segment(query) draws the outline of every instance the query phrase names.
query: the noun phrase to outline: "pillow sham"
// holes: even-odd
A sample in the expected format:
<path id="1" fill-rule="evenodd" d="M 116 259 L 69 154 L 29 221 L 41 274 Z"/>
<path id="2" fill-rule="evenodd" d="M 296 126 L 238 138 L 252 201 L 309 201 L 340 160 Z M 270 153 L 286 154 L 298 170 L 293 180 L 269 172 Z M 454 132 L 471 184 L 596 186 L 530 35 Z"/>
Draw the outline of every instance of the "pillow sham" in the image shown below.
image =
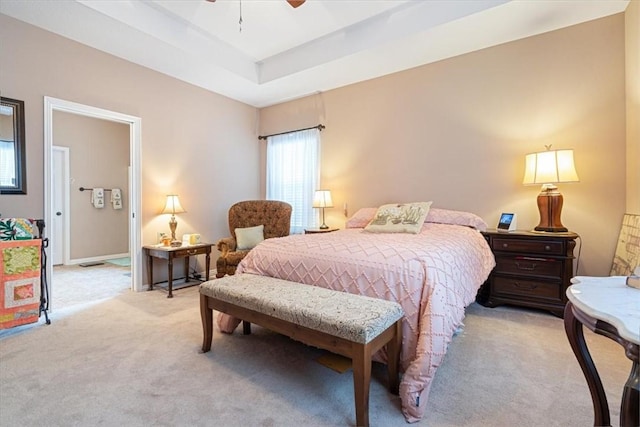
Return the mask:
<path id="1" fill-rule="evenodd" d="M 377 208 L 361 208 L 351 217 L 345 222 L 345 228 L 365 228 L 374 217 L 377 211 Z"/>
<path id="2" fill-rule="evenodd" d="M 480 231 L 485 231 L 488 227 L 485 221 L 475 214 L 469 212 L 432 208 L 426 218 L 425 222 L 458 225 L 471 227 Z"/>
<path id="3" fill-rule="evenodd" d="M 249 250 L 256 246 L 256 245 L 264 240 L 264 225 L 257 226 L 244 228 L 236 228 L 235 231 L 237 246 L 237 250 Z"/>
<path id="4" fill-rule="evenodd" d="M 470 212 L 450 210 L 438 208 L 430 208 L 424 222 L 431 223 L 437 223 L 467 226 L 484 232 L 488 227 L 485 221 L 478 216 Z M 353 216 L 346 221 L 345 228 L 364 228 L 376 216 L 377 208 L 360 208 Z"/>
<path id="5" fill-rule="evenodd" d="M 381 233 L 409 233 L 416 234 L 420 231 L 431 206 L 432 202 L 425 202 L 381 205 L 378 209 L 374 217 L 364 229 L 366 232 Z"/>

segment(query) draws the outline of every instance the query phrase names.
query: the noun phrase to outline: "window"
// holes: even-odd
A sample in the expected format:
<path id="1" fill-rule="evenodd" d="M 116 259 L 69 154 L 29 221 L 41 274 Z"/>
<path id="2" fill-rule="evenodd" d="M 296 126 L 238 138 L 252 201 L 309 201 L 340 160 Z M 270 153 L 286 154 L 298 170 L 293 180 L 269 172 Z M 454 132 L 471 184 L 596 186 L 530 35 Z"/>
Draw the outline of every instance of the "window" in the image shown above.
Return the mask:
<path id="1" fill-rule="evenodd" d="M 270 200 L 278 200 L 287 202 L 292 205 L 291 233 L 302 233 L 305 228 L 318 225 L 318 212 L 312 208 L 314 193 L 318 187 L 319 175 L 320 133 L 317 128 L 267 137 L 266 198 Z"/>

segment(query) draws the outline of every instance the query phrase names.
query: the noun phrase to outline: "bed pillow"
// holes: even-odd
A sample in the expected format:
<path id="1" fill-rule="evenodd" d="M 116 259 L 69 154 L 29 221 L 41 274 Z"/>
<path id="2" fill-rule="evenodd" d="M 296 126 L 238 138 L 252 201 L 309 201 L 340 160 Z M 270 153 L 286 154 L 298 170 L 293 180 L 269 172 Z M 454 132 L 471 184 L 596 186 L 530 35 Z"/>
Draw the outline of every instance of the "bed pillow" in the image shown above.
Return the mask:
<path id="1" fill-rule="evenodd" d="M 237 250 L 249 250 L 256 246 L 256 245 L 264 240 L 264 225 L 257 226 L 245 228 L 236 228 L 235 231 L 237 246 Z"/>
<path id="2" fill-rule="evenodd" d="M 364 229 L 366 232 L 381 233 L 409 233 L 416 234 L 420 231 L 431 206 L 432 202 L 425 202 L 381 205 L 378 209 L 374 217 Z"/>
<path id="3" fill-rule="evenodd" d="M 484 232 L 488 227 L 485 221 L 478 216 L 470 212 L 450 210 L 437 208 L 430 208 L 429 212 L 425 220 L 428 223 L 436 223 L 458 225 L 470 227 Z M 346 221 L 345 228 L 364 228 L 374 217 L 378 209 L 368 207 L 359 209 L 353 216 Z"/>
<path id="4" fill-rule="evenodd" d="M 363 228 L 367 226 L 371 221 L 374 217 L 377 211 L 377 208 L 361 208 L 351 217 L 345 222 L 345 228 Z"/>
<path id="5" fill-rule="evenodd" d="M 484 231 L 488 228 L 486 222 L 478 216 L 470 212 L 431 208 L 424 222 L 458 225 L 471 227 L 480 231 Z"/>

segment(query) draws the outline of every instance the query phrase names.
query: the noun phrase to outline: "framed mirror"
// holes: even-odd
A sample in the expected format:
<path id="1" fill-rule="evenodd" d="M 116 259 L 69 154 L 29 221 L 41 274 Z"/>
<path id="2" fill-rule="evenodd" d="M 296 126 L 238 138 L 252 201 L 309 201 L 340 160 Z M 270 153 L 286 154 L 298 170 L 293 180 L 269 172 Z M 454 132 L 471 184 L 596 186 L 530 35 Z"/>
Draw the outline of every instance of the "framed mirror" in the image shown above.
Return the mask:
<path id="1" fill-rule="evenodd" d="M 24 101 L 1 97 L 0 100 L 0 194 L 26 194 L 26 168 L 25 135 Z"/>

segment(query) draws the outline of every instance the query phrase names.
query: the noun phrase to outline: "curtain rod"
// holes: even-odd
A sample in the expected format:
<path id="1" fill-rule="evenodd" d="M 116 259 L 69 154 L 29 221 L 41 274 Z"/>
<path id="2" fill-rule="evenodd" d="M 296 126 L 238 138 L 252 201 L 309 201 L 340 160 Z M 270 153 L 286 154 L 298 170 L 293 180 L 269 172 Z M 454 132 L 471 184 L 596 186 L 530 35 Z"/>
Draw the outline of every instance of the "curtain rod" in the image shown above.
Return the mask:
<path id="1" fill-rule="evenodd" d="M 263 136 L 259 136 L 258 139 L 261 140 L 265 140 L 269 137 L 287 134 L 290 133 L 301 131 L 313 129 L 317 129 L 321 131 L 327 127 L 319 123 L 319 125 L 302 129 L 300 129 L 289 131 L 274 134 Z"/>

